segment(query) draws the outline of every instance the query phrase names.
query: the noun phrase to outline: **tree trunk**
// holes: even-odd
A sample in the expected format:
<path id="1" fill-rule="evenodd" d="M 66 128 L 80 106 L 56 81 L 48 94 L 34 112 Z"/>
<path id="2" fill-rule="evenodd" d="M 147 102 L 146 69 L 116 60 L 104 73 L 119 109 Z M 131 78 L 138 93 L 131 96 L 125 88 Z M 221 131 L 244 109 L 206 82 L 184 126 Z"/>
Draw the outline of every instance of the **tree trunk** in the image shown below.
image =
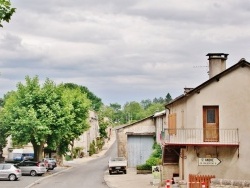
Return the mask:
<path id="1" fill-rule="evenodd" d="M 3 154 L 3 148 L 1 144 L 0 146 L 0 163 L 4 162 L 4 157 L 2 156 Z"/>
<path id="2" fill-rule="evenodd" d="M 74 140 L 73 140 L 70 145 L 71 145 L 71 160 L 73 160 L 74 156 L 73 157 L 74 145 Z"/>
<path id="3" fill-rule="evenodd" d="M 58 166 L 64 166 L 63 161 L 63 157 L 60 153 L 59 155 L 59 150 L 57 147 L 56 154 L 56 159 Z"/>
<path id="4" fill-rule="evenodd" d="M 37 161 L 41 161 L 43 157 L 43 149 L 44 145 L 42 142 L 39 146 L 36 142 L 31 142 L 33 146 L 34 152 L 34 160 Z"/>

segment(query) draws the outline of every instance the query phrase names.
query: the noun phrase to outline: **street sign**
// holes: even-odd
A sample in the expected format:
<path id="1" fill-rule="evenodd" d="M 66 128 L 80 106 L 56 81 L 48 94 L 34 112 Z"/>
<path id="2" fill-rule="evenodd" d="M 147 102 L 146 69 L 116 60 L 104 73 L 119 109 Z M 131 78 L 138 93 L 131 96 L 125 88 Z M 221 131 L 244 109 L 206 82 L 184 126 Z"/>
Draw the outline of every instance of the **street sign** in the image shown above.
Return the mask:
<path id="1" fill-rule="evenodd" d="M 218 165 L 221 161 L 217 158 L 199 158 L 198 161 L 198 165 L 201 166 L 214 166 Z"/>

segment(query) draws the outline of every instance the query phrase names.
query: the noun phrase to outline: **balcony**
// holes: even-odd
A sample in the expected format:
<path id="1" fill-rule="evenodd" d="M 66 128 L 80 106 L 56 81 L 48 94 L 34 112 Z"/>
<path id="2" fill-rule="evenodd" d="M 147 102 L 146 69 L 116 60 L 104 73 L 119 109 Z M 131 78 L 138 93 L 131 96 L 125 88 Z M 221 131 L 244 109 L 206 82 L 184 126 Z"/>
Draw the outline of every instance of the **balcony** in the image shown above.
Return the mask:
<path id="1" fill-rule="evenodd" d="M 185 146 L 190 145 L 199 146 L 197 145 L 206 146 L 239 146 L 239 142 L 238 129 L 209 129 L 187 128 L 182 128 L 180 129 L 165 129 L 162 133 L 161 135 L 162 141 L 165 145 L 181 145 Z"/>

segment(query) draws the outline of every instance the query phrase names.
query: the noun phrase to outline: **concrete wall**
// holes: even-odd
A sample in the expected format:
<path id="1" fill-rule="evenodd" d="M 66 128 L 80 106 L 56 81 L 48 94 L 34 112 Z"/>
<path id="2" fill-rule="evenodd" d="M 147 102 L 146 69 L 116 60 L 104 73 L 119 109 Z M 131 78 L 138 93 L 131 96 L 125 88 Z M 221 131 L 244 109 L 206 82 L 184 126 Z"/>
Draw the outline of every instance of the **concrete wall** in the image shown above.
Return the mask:
<path id="1" fill-rule="evenodd" d="M 155 127 L 154 122 L 152 117 L 145 119 L 136 123 L 121 127 L 122 128 L 116 129 L 116 130 L 117 148 L 118 146 L 117 152 L 118 150 L 118 156 L 123 156 L 127 158 L 128 157 L 127 150 L 127 135 L 155 135 Z"/>
<path id="2" fill-rule="evenodd" d="M 172 180 L 173 176 L 173 174 L 179 174 L 179 165 L 177 164 L 166 164 L 162 166 L 162 182 L 165 182 L 165 180 Z"/>
<path id="3" fill-rule="evenodd" d="M 211 181 L 210 188 L 237 188 L 250 187 L 250 180 L 240 180 L 224 179 L 212 179 Z"/>
<path id="4" fill-rule="evenodd" d="M 161 114 L 157 115 L 156 113 L 154 116 L 155 121 L 156 133 L 156 142 L 159 144 L 161 144 L 162 140 L 161 139 L 161 135 L 160 137 L 162 130 L 163 132 L 166 127 L 166 114 L 165 109 Z"/>

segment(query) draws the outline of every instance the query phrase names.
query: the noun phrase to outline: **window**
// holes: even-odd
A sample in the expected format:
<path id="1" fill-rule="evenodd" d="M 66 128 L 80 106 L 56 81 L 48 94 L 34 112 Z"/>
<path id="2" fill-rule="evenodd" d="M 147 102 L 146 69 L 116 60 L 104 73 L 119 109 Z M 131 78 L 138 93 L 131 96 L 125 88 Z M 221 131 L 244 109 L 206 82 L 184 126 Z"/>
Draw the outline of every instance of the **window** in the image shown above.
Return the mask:
<path id="1" fill-rule="evenodd" d="M 215 123 L 215 109 L 207 109 L 207 123 Z"/>
<path id="2" fill-rule="evenodd" d="M 11 165 L 4 165 L 3 168 L 5 170 L 7 170 L 11 168 Z"/>

